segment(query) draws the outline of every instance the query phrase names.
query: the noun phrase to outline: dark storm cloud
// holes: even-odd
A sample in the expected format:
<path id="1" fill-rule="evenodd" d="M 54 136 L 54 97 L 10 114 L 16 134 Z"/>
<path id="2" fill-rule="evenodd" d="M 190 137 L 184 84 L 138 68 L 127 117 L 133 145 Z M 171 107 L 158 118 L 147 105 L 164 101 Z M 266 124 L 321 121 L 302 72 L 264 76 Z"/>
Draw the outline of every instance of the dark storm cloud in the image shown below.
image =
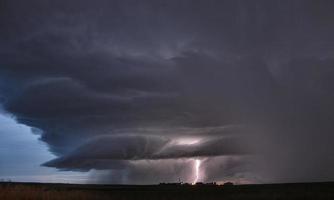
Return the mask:
<path id="1" fill-rule="evenodd" d="M 333 58 L 333 2 L 328 0 L 316 1 L 246 1 L 103 1 L 96 2 L 86 1 L 74 2 L 37 0 L 28 2 L 13 0 L 2 2 L 0 6 L 0 102 L 5 111 L 11 113 L 19 122 L 40 130 L 41 139 L 58 158 L 44 164 L 68 170 L 113 169 L 107 177 L 124 182 L 137 182 L 145 177 L 145 183 L 167 180 L 171 173 L 175 173 L 171 179 L 181 175 L 190 181 L 193 177 L 184 170 L 193 167 L 193 159 L 201 158 L 207 181 L 228 178 L 239 178 L 260 181 L 296 181 L 333 180 L 334 174 L 331 156 L 334 150 L 330 142 L 333 138 L 334 98 L 332 92 L 334 83 Z M 200 143 L 178 144 L 184 138 L 189 140 L 200 139 Z M 148 162 L 155 162 L 151 175 L 147 175 L 151 168 Z"/>

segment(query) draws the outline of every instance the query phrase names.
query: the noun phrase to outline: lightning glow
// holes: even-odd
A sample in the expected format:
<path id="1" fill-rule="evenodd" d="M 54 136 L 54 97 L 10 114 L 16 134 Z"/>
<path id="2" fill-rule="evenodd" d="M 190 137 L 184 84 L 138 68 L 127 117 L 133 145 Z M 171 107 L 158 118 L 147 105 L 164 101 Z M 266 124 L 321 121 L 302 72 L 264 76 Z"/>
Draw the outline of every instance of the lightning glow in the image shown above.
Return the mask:
<path id="1" fill-rule="evenodd" d="M 193 185 L 195 185 L 198 181 L 200 177 L 200 171 L 199 170 L 201 162 L 199 159 L 195 159 L 195 178 L 193 182 Z"/>
<path id="2" fill-rule="evenodd" d="M 175 143 L 178 145 L 194 145 L 199 143 L 200 141 L 200 139 L 198 138 L 179 138 L 175 140 Z"/>

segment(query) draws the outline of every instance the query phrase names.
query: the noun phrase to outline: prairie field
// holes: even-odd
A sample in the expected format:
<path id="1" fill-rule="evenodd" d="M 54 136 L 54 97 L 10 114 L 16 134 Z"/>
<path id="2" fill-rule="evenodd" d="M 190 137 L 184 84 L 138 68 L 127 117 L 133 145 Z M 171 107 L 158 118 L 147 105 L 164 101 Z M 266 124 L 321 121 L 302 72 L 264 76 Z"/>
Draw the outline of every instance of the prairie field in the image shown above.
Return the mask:
<path id="1" fill-rule="evenodd" d="M 3 200 L 63 200 L 67 199 L 74 200 L 105 199 L 118 200 L 139 199 L 150 200 L 187 199 L 191 200 L 202 199 L 208 200 L 213 199 L 239 200 L 243 199 L 258 200 L 273 199 L 277 200 L 284 199 L 334 199 L 334 183 L 309 183 L 287 184 L 255 185 L 214 186 L 166 185 L 149 185 L 145 186 L 127 185 L 86 185 L 64 184 L 20 183 L 2 183 L 0 186 L 0 199 Z"/>

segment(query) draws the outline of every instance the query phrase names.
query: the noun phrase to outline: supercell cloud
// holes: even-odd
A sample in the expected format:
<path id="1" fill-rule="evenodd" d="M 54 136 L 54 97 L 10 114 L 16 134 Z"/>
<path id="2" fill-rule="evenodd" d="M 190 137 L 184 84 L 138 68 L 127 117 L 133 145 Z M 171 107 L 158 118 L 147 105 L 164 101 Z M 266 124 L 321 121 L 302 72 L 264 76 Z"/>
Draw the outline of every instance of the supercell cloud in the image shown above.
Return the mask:
<path id="1" fill-rule="evenodd" d="M 153 0 L 137 1 L 133 0 L 111 1 L 61 1 L 37 0 L 31 1 L 7 0 L 0 3 L 0 103 L 5 111 L 15 117 L 18 122 L 33 127 L 57 158 L 42 164 L 63 170 L 82 171 L 97 170 L 95 176 L 100 182 L 119 183 L 152 183 L 182 180 L 193 182 L 194 160 L 200 159 L 201 181 L 275 182 L 320 181 L 334 180 L 333 142 L 334 98 L 334 46 L 333 2 L 328 0 L 278 1 L 257 0 L 167 1 Z M 108 175 L 99 175 L 100 169 Z"/>

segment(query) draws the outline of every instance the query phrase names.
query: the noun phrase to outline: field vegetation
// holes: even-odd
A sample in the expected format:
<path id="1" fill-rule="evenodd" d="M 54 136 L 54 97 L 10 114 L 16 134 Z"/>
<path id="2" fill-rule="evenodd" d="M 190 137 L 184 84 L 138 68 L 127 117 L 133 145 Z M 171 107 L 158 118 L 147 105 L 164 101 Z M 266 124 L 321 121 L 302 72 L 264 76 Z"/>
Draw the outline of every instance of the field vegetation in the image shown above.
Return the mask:
<path id="1" fill-rule="evenodd" d="M 66 200 L 93 200 L 97 199 L 126 200 L 140 199 L 147 200 L 165 200 L 170 199 L 177 200 L 182 199 L 190 200 L 203 199 L 208 200 L 212 199 L 229 200 L 264 200 L 307 199 L 326 199 L 330 200 L 334 199 L 334 183 L 317 183 L 285 184 L 261 185 L 232 185 L 220 186 L 178 185 L 160 185 L 142 186 L 120 185 L 83 185 L 61 184 L 47 184 L 25 183 L 0 183 L 0 200 Z"/>

